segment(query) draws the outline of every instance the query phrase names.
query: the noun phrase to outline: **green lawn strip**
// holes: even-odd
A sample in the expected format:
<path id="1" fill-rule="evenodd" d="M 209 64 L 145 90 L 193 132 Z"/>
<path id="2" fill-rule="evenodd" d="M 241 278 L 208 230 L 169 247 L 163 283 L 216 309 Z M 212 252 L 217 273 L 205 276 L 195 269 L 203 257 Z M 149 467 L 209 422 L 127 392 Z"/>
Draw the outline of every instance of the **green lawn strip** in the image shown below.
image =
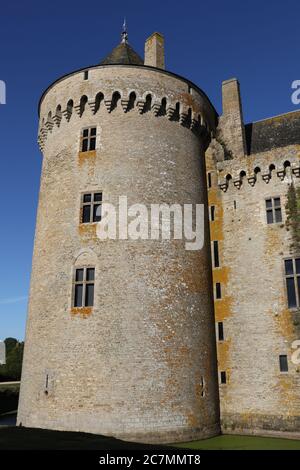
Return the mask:
<path id="1" fill-rule="evenodd" d="M 80 449 L 91 450 L 102 450 L 107 451 L 115 449 L 132 450 L 136 449 L 155 452 L 161 450 L 170 450 L 165 446 L 154 446 L 147 444 L 143 444 L 123 441 L 110 437 L 85 433 L 57 431 L 30 428 L 14 427 L 0 427 L 0 450 L 34 450 L 46 449 L 55 450 L 76 450 Z"/>
<path id="2" fill-rule="evenodd" d="M 269 437 L 245 436 L 239 435 L 223 435 L 212 438 L 184 443 L 176 444 L 176 447 L 180 448 L 184 448 L 204 450 L 300 450 L 300 440 L 295 440 L 279 438 Z"/>
<path id="3" fill-rule="evenodd" d="M 300 450 L 300 440 L 296 440 L 268 437 L 245 436 L 235 435 L 225 435 L 219 436 L 209 439 L 184 443 L 174 443 L 167 446 L 153 446 L 149 445 L 123 441 L 110 437 L 98 435 L 74 432 L 55 431 L 31 428 L 25 428 L 12 426 L 0 428 L 0 450 L 33 449 L 49 449 L 53 450 L 66 449 L 88 449 L 101 450 L 124 449 L 136 449 L 152 451 L 165 450 L 173 451 L 186 449 L 201 450 Z"/>

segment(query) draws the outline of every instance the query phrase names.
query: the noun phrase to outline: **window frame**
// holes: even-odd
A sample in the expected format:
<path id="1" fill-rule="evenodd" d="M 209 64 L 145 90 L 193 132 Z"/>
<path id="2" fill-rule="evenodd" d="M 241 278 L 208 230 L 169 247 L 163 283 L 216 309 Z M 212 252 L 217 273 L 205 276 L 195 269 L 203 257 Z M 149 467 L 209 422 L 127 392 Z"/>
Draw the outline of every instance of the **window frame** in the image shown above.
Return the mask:
<path id="1" fill-rule="evenodd" d="M 288 356 L 287 354 L 281 354 L 278 356 L 279 362 L 279 370 L 281 374 L 287 374 L 289 373 L 289 369 Z M 286 370 L 282 370 L 281 367 L 282 363 L 281 365 L 281 358 L 285 358 L 286 360 Z"/>
<path id="2" fill-rule="evenodd" d="M 99 190 L 94 190 L 92 191 L 85 191 L 81 193 L 80 198 L 80 225 L 87 225 L 96 224 L 101 221 L 102 217 L 102 211 L 103 195 L 103 191 Z M 83 221 L 84 213 L 84 207 L 86 206 L 90 206 L 90 218 L 89 222 L 85 222 Z M 94 220 L 94 206 L 101 206 L 101 212 L 100 219 L 98 220 Z M 91 201 L 89 202 L 84 202 L 84 197 L 87 195 L 91 195 Z M 101 200 L 99 201 L 95 201 L 95 195 L 97 194 L 101 194 Z"/>
<path id="3" fill-rule="evenodd" d="M 222 298 L 222 287 L 221 282 L 215 282 L 215 300 L 221 300 Z M 219 286 L 219 290 L 218 288 Z"/>
<path id="4" fill-rule="evenodd" d="M 223 371 L 220 371 L 220 385 L 227 385 L 228 380 L 227 379 L 227 374 L 225 370 L 221 370 Z M 225 379 L 225 382 L 222 381 L 222 377 L 226 378 Z M 223 374 L 225 375 L 222 375 Z"/>
<path id="5" fill-rule="evenodd" d="M 267 225 L 282 224 L 283 222 L 283 216 L 282 207 L 283 209 L 282 203 L 281 196 L 277 195 L 273 196 L 270 196 L 265 198 L 265 206 L 264 211 L 265 209 L 265 215 L 266 223 Z M 280 209 L 281 221 L 276 221 L 276 209 Z M 272 222 L 268 222 L 268 213 L 272 213 Z M 280 203 L 279 207 L 275 205 L 275 199 L 279 199 Z M 267 209 L 267 201 L 268 201 L 271 200 L 271 207 Z"/>
<path id="6" fill-rule="evenodd" d="M 212 247 L 212 255 L 213 269 L 217 269 L 221 267 L 220 256 L 220 251 L 219 240 L 213 240 L 211 241 Z M 216 262 L 216 258 L 218 262 L 217 264 Z M 214 255 L 217 254 L 217 256 Z"/>
<path id="7" fill-rule="evenodd" d="M 207 173 L 207 187 L 209 190 L 212 186 L 212 173 L 213 172 L 209 171 Z"/>
<path id="8" fill-rule="evenodd" d="M 72 308 L 79 308 L 77 309 L 86 308 L 94 308 L 95 302 L 95 291 L 96 273 L 96 269 L 95 265 L 80 265 L 74 267 L 73 271 L 72 300 Z M 86 305 L 86 285 L 93 285 L 93 305 Z M 76 285 L 82 285 L 81 306 L 75 305 Z M 93 269 L 94 273 L 93 280 L 87 280 L 87 269 Z M 77 271 L 83 269 L 83 279 L 76 282 L 76 277 Z"/>
<path id="9" fill-rule="evenodd" d="M 217 338 L 218 342 L 224 342 L 225 340 L 224 326 L 224 322 L 222 321 L 218 321 L 217 324 L 217 328 L 216 326 L 217 332 Z M 222 332 L 222 335 L 220 335 L 220 332 Z M 219 337 L 222 336 L 222 338 Z M 221 328 L 220 326 L 221 324 Z"/>
<path id="10" fill-rule="evenodd" d="M 81 129 L 80 140 L 80 152 L 84 153 L 92 151 L 96 151 L 97 137 L 97 126 L 93 126 L 85 127 Z M 94 148 L 91 148 L 91 143 L 93 139 L 95 142 Z M 84 142 L 87 142 L 87 148 L 85 151 L 84 148 Z M 88 131 L 88 135 L 84 137 L 84 131 Z M 94 128 L 95 130 L 95 134 L 90 133 Z"/>
<path id="11" fill-rule="evenodd" d="M 284 282 L 286 297 L 287 304 L 287 308 L 292 311 L 299 310 L 300 308 L 300 287 L 298 290 L 298 278 L 300 278 L 300 273 L 296 273 L 296 260 L 299 259 L 300 261 L 300 255 L 294 255 L 292 256 L 288 256 L 284 258 L 283 259 L 283 270 Z M 296 298 L 296 306 L 292 307 L 289 306 L 289 299 L 287 283 L 287 279 L 293 279 L 294 283 Z M 285 263 L 285 262 L 289 260 L 292 260 L 293 266 L 293 273 L 291 274 L 286 274 Z"/>

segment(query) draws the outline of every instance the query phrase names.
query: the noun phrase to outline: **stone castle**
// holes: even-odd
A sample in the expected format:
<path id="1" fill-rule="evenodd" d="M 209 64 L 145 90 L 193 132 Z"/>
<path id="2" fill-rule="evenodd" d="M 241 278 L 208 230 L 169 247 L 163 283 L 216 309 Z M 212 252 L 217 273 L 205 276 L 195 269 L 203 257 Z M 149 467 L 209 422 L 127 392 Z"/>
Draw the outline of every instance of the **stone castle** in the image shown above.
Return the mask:
<path id="1" fill-rule="evenodd" d="M 238 81 L 234 79 L 223 82 L 223 111 L 220 117 L 205 93 L 189 80 L 165 70 L 163 36 L 155 32 L 146 42 L 144 60 L 128 45 L 127 32 L 123 31 L 121 43 L 98 65 L 78 70 L 59 79 L 44 92 L 40 101 L 39 145 L 43 154 L 43 163 L 38 210 L 18 419 L 22 426 L 96 433 L 131 440 L 158 443 L 185 441 L 213 436 L 221 432 L 300 435 L 300 361 L 293 360 L 300 335 L 300 254 L 299 239 L 300 111 L 244 125 Z M 183 240 L 99 240 L 95 231 L 102 202 L 117 203 L 119 195 L 127 195 L 129 203 L 204 204 L 206 208 L 204 248 L 187 252 Z"/>

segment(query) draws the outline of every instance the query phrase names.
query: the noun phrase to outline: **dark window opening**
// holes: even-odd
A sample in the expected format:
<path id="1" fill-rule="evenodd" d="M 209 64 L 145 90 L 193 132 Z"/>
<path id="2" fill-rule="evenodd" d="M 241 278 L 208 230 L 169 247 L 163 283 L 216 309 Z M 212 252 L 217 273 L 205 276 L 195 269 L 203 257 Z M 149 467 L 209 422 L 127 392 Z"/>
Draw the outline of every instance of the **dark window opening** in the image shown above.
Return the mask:
<path id="1" fill-rule="evenodd" d="M 300 307 L 300 258 L 294 258 L 290 259 L 286 259 L 284 262 L 286 283 L 288 306 L 290 308 L 295 308 Z"/>
<path id="2" fill-rule="evenodd" d="M 201 397 L 204 397 L 205 395 L 205 383 L 204 378 L 202 375 L 200 379 L 201 391 Z"/>
<path id="3" fill-rule="evenodd" d="M 95 272 L 95 268 L 87 267 L 81 268 L 76 269 L 75 273 L 74 290 L 74 301 L 73 303 L 74 307 L 92 307 L 94 304 L 94 288 Z"/>
<path id="4" fill-rule="evenodd" d="M 268 224 L 278 223 L 282 222 L 282 217 L 281 204 L 280 197 L 275 197 L 273 198 L 269 198 L 265 200 L 266 207 L 267 223 Z"/>
<path id="5" fill-rule="evenodd" d="M 219 341 L 223 341 L 224 339 L 224 329 L 223 322 L 218 322 L 218 339 Z"/>
<path id="6" fill-rule="evenodd" d="M 93 127 L 89 128 L 83 129 L 82 133 L 81 142 L 81 151 L 84 152 L 91 151 L 96 149 L 96 127 Z"/>
<path id="7" fill-rule="evenodd" d="M 48 395 L 48 390 L 49 380 L 49 376 L 50 375 L 46 374 L 45 384 L 45 388 L 44 391 L 45 395 Z"/>
<path id="8" fill-rule="evenodd" d="M 82 195 L 81 210 L 82 215 L 81 219 L 81 223 L 93 223 L 101 221 L 102 198 L 102 192 L 96 192 L 94 193 L 86 193 Z"/>
<path id="9" fill-rule="evenodd" d="M 221 299 L 221 283 L 217 282 L 216 285 L 216 299 Z"/>
<path id="10" fill-rule="evenodd" d="M 211 221 L 214 221 L 215 219 L 215 206 L 210 206 L 210 210 L 211 214 L 210 213 L 211 217 Z"/>
<path id="11" fill-rule="evenodd" d="M 89 71 L 88 73 L 88 71 L 84 71 L 84 80 L 88 80 Z"/>
<path id="12" fill-rule="evenodd" d="M 209 171 L 207 174 L 208 188 L 211 188 L 212 185 L 212 181 L 211 174 Z"/>
<path id="13" fill-rule="evenodd" d="M 288 372 L 288 360 L 287 355 L 280 355 L 279 358 L 280 372 Z"/>
<path id="14" fill-rule="evenodd" d="M 213 241 L 213 248 L 214 262 L 214 266 L 215 268 L 220 266 L 219 261 L 219 256 L 218 241 Z"/>
<path id="15" fill-rule="evenodd" d="M 226 384 L 227 379 L 226 378 L 226 371 L 221 371 L 220 374 L 221 384 Z"/>

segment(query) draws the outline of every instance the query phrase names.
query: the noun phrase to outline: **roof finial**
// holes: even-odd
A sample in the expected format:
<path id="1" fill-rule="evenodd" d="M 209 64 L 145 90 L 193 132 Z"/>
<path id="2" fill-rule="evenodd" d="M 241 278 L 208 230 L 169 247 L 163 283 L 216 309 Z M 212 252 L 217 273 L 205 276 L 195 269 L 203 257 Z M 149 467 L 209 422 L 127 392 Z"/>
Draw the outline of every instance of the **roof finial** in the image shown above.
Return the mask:
<path id="1" fill-rule="evenodd" d="M 122 34 L 121 33 L 122 40 L 121 42 L 125 44 L 128 42 L 128 36 L 127 29 L 126 18 L 124 17 L 123 27 Z"/>

